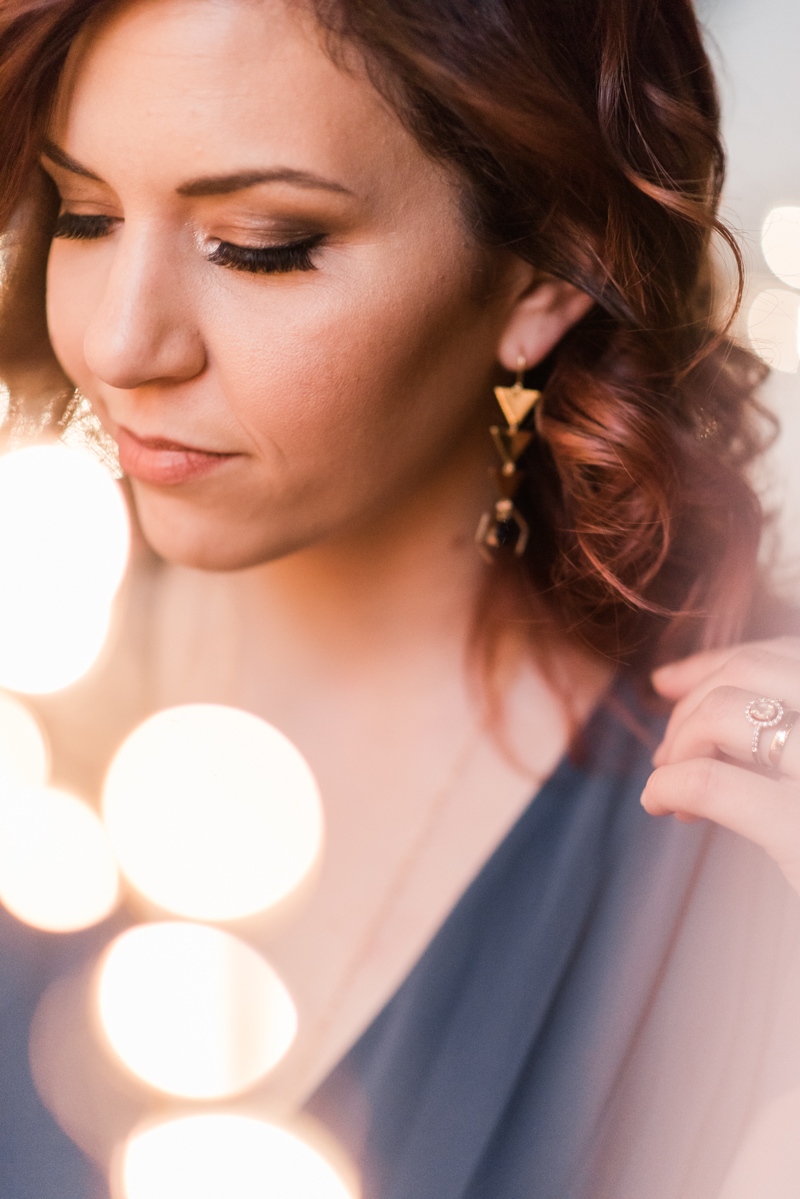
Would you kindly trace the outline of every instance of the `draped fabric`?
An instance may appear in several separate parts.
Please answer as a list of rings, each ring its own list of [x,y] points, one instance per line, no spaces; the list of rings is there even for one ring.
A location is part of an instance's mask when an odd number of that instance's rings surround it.
[[[624,677],[601,703],[580,738],[463,895],[400,988],[307,1104],[309,1113],[326,1124],[360,1167],[366,1199],[715,1199],[751,1120],[772,1099],[800,1085],[800,900],[758,848],[705,822],[689,825],[649,817],[638,803],[664,719],[648,714]],[[66,1137],[35,1094],[27,1061],[28,1028],[40,995],[52,980],[78,967],[118,930],[114,921],[74,937],[36,933],[0,911],[0,1199],[97,1199],[106,1193],[101,1175]]]
[[[748,1123],[767,1098],[800,1083],[796,1014],[800,1014],[798,981],[800,902],[762,852],[718,827],[650,818],[638,803],[664,723],[643,713],[629,686],[618,684],[585,729],[583,760],[565,759],[461,899],[399,990],[307,1105],[347,1147],[361,1170],[367,1199],[715,1199]]]
[[[109,1194],[102,1175],[61,1130],[41,1101],[33,1085],[28,1059],[29,1025],[40,997],[50,983],[67,972],[73,971],[95,954],[109,938],[112,921],[81,933],[62,935],[38,931],[21,924],[0,907],[0,1199],[102,1199]]]

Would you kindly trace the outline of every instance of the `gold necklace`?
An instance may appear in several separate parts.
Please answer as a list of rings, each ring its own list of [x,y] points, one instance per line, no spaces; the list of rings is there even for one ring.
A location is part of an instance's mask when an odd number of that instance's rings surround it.
[[[446,777],[432,798],[424,819],[394,872],[373,917],[351,956],[347,961],[329,1000],[311,1033],[295,1067],[295,1076],[302,1082],[310,1063],[326,1039],[340,1012],[353,984],[370,957],[423,851],[430,839],[462,776],[477,742],[475,726],[471,727],[451,765]]]

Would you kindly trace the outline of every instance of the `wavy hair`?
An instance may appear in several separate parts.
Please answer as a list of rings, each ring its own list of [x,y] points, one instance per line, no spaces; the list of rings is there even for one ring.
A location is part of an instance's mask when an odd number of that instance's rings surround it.
[[[561,341],[533,382],[546,384],[517,502],[532,532],[518,572],[527,595],[540,597],[561,626],[603,654],[644,667],[697,648],[732,643],[746,628],[758,582],[756,561],[763,517],[746,469],[764,445],[764,415],[753,395],[765,368],[726,336],[727,323],[715,315],[713,253],[719,239],[730,249],[741,296],[742,265],[736,242],[716,216],[724,169],[716,87],[691,0],[311,0],[333,55],[346,69],[354,48],[372,80],[427,152],[455,168],[465,182],[467,217],[477,239],[508,248],[542,271],[570,282],[594,299],[594,309]],[[0,0],[0,217],[10,248],[0,361],[18,419],[49,397],[48,420],[59,421],[71,393],[49,349],[44,321],[44,265],[49,234],[47,196],[34,197],[38,153],[63,64],[72,39],[104,0]]]

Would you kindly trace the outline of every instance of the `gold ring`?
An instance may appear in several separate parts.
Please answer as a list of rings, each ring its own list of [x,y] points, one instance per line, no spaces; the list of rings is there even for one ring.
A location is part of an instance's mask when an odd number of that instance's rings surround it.
[[[774,734],[768,753],[769,764],[776,776],[780,774],[780,762],[786,742],[800,714],[797,710],[790,710],[785,712],[783,719]]]
[[[762,770],[767,768],[767,764],[762,762],[759,755],[759,741],[763,729],[776,726],[783,720],[785,710],[782,701],[765,697],[759,697],[749,702],[745,710],[745,715],[749,722],[754,725],[751,753],[755,766]]]

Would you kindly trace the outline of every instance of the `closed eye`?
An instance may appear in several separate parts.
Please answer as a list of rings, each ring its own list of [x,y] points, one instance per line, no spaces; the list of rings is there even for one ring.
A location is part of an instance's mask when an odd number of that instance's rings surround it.
[[[323,241],[323,235],[319,234],[286,244],[263,247],[242,246],[226,241],[217,241],[208,258],[208,262],[231,269],[257,274],[290,273],[296,271],[308,271],[317,269],[311,258],[312,251]],[[77,240],[95,240],[109,235],[117,223],[117,218],[96,214],[80,214],[65,212],[58,217],[53,236],[57,238]]]
[[[251,273],[289,273],[295,271],[307,271],[317,269],[311,258],[311,252],[323,241],[323,235],[315,235],[310,237],[290,243],[265,247],[247,247],[224,241],[217,242],[216,247],[208,257],[209,261],[218,265]]]
[[[90,215],[65,212],[58,217],[53,234],[53,238],[60,238],[76,240],[94,240],[108,235],[116,223],[115,218],[103,215],[94,214]]]

